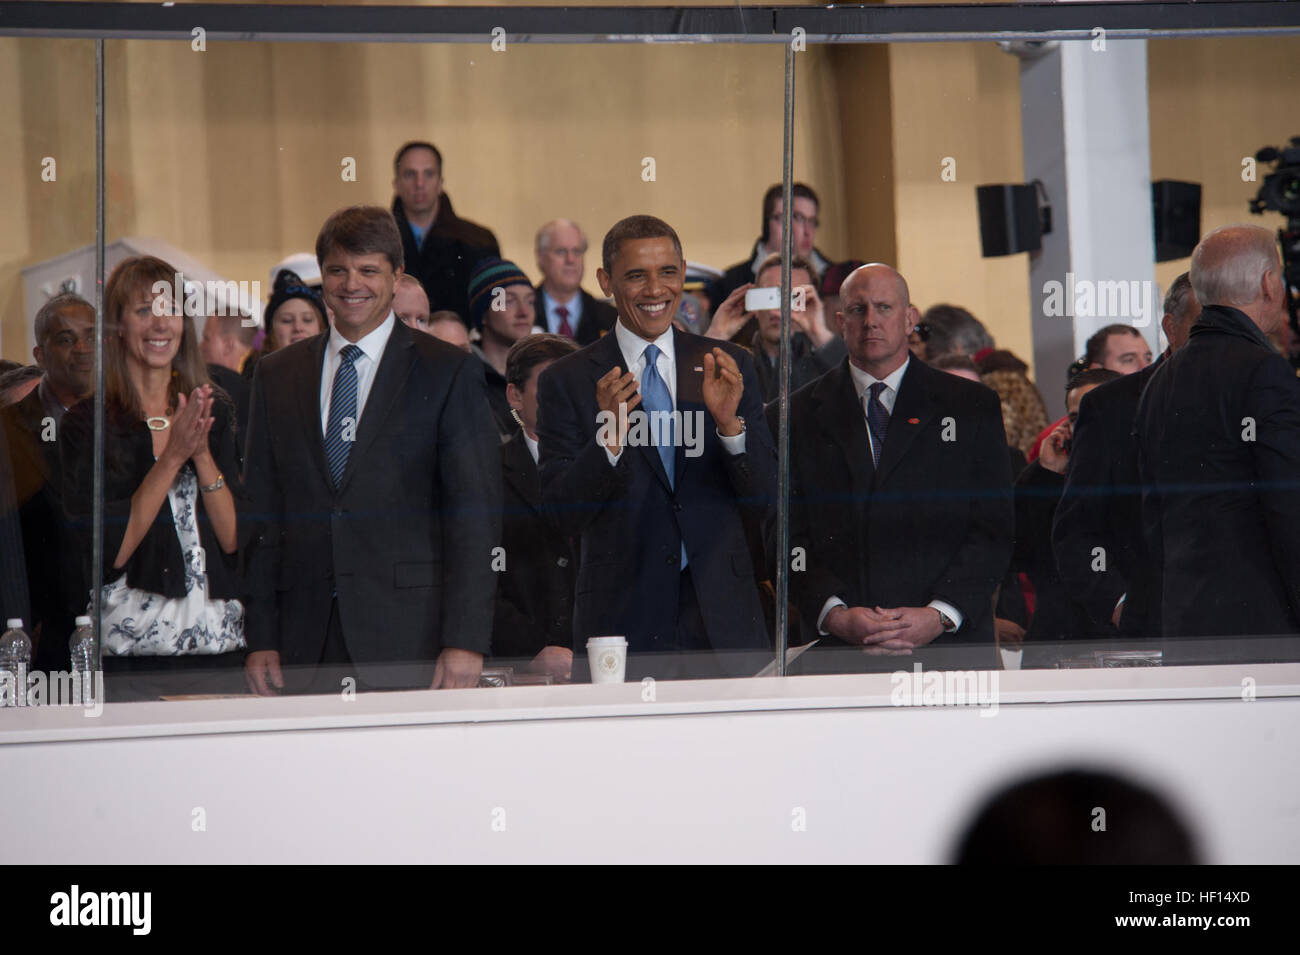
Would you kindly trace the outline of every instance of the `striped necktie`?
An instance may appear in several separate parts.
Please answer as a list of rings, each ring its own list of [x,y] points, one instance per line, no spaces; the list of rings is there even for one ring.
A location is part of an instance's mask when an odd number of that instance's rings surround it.
[[[357,407],[358,377],[354,362],[364,353],[356,344],[349,344],[340,351],[340,362],[333,381],[325,441],[326,457],[335,488],[339,485],[347,463],[351,445],[355,438],[357,423]]]

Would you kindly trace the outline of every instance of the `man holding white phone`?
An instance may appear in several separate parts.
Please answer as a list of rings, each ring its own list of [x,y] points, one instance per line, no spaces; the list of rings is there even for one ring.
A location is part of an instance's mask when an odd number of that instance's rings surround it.
[[[748,347],[753,357],[764,403],[774,400],[779,394],[780,299],[781,255],[768,255],[760,266],[756,283],[746,283],[734,288],[715,313],[707,334],[715,339],[730,340],[753,317],[758,325],[750,340],[738,342]],[[792,319],[790,391],[794,391],[834,367],[846,354],[842,339],[828,327],[823,305],[817,292],[814,267],[805,259],[796,255],[791,261]]]

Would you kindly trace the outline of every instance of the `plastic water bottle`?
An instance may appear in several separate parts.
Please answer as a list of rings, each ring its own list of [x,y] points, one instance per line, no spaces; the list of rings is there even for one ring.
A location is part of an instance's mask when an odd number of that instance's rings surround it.
[[[32,649],[32,642],[23,629],[23,621],[17,618],[9,618],[6,624],[7,630],[0,638],[0,679],[3,683],[4,700],[5,706],[26,705],[27,676],[31,661]]]
[[[88,703],[93,700],[95,670],[99,667],[99,649],[90,616],[79,616],[74,619],[76,627],[69,642],[72,670],[75,679],[74,686],[80,689],[81,699],[73,702]]]

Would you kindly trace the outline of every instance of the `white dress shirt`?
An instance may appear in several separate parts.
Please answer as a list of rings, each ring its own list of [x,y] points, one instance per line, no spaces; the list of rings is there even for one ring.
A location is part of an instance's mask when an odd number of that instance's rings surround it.
[[[355,343],[363,352],[353,362],[357,374],[357,391],[356,424],[360,423],[377,368],[396,321],[392,310],[379,326]],[[335,328],[331,328],[328,344],[324,355],[319,397],[322,435],[326,434],[328,428],[329,406],[332,394],[334,379],[341,361],[340,353],[344,347],[351,343]]]
[[[886,385],[878,400],[892,416],[901,383],[910,362],[910,354],[901,366],[883,379],[878,379],[849,362],[849,366],[858,398],[858,407],[863,416],[863,426],[867,433],[868,442],[874,457],[875,451],[875,440],[866,421],[864,396],[868,396],[871,386],[881,380]],[[963,621],[963,615],[948,602],[932,598],[928,606],[939,611],[960,628]],[[823,624],[828,612],[839,606],[848,606],[838,595],[828,598],[818,618],[818,630],[820,635],[826,635]]]
[[[660,349],[655,367],[665,384],[676,411],[677,378],[675,356],[674,331],[672,326],[652,342],[648,342],[627,328],[620,320],[615,323],[614,333],[624,359],[623,369],[633,371],[639,389],[646,364],[644,351],[652,343]],[[745,453],[745,431],[737,435],[729,436],[718,435],[726,451],[733,455]],[[616,456],[606,448],[607,457],[611,465],[616,465],[623,449]]]
[[[539,463],[539,441],[529,435],[525,429],[522,429],[525,442],[535,464]]]
[[[547,292],[540,293],[544,304],[546,329],[552,334],[559,334],[560,324],[560,317],[557,313],[557,309],[562,306],[568,311],[567,320],[575,338],[579,322],[581,318],[583,305],[581,290],[577,290],[568,302],[558,302]]]

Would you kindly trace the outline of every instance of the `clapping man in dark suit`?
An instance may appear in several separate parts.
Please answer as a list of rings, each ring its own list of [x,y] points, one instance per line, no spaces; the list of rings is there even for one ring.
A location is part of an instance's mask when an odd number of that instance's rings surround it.
[[[1209,232],[1195,248],[1189,277],[1202,311],[1183,346],[1154,373],[1137,409],[1138,462],[1143,484],[1142,514],[1150,555],[1162,572],[1161,604],[1162,634],[1167,637],[1300,635],[1300,385],[1292,368],[1267,340],[1286,319],[1286,289],[1274,237],[1265,228],[1232,225]],[[1183,644],[1170,650],[1189,660],[1202,651]]]
[[[341,677],[354,677],[361,688],[476,686],[491,633],[495,579],[490,560],[500,537],[501,480],[496,434],[486,402],[483,369],[477,358],[397,321],[391,307],[395,283],[403,265],[402,240],[391,215],[383,208],[358,206],[338,211],[327,220],[316,241],[325,298],[336,317],[331,331],[276,351],[257,364],[246,463],[252,526],[247,545],[247,680],[262,695],[284,686],[281,667],[297,667],[291,688],[317,692],[338,691]]]
[[[579,352],[556,361],[540,378],[538,431],[543,499],[580,544],[574,626],[574,649],[581,652],[590,636],[624,635],[629,643],[629,674],[675,675],[744,672],[713,656],[692,659],[686,672],[682,652],[762,649],[769,645],[741,515],[761,523],[771,512],[775,487],[775,458],[751,358],[738,347],[678,331],[671,325],[683,292],[685,263],[679,238],[668,224],[651,216],[632,216],[617,223],[605,236],[598,279],[605,294],[613,296],[620,317],[613,331]],[[672,659],[639,656],[654,651],[669,651]]]
[[[805,556],[806,568],[791,573],[791,589],[808,637],[827,634],[876,654],[906,654],[949,633],[952,640],[993,642],[993,593],[1010,562],[1013,525],[1011,479],[999,401],[995,393],[983,385],[936,370],[909,356],[908,335],[918,320],[904,278],[888,265],[870,264],[857,269],[844,281],[837,321],[849,353],[844,362],[793,395],[790,402],[791,544]]]

